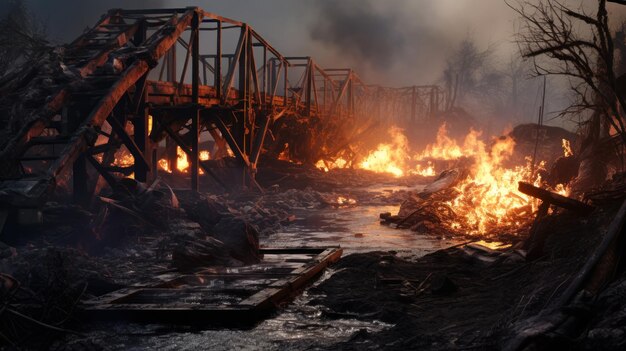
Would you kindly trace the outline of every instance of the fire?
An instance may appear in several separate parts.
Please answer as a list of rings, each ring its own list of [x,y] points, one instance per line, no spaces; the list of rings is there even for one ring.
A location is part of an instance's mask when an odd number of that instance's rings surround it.
[[[408,142],[401,129],[396,127],[392,127],[389,132],[392,139],[392,143],[383,143],[378,145],[377,149],[371,152],[358,164],[359,168],[372,171],[379,173],[389,173],[397,177],[402,177],[405,173],[406,163],[409,158],[408,149]]]
[[[187,154],[179,147],[177,147],[177,151],[176,168],[179,172],[184,173],[189,173],[190,163]],[[169,163],[166,159],[158,159],[158,165],[160,169],[168,173],[172,173]],[[210,155],[209,151],[205,150],[201,150],[199,153],[199,161],[205,161],[210,159]],[[204,174],[203,170],[199,168],[199,173],[200,175]]]
[[[329,172],[330,169],[329,168],[324,160],[321,159],[316,162],[315,167],[319,169],[324,171],[325,172]]]
[[[290,161],[289,152],[289,144],[287,143],[285,143],[283,151],[279,153],[278,158],[280,160],[286,161]]]
[[[201,161],[205,161],[210,159],[210,155],[209,151],[205,150],[201,150],[199,154],[199,158]]]
[[[131,153],[124,150],[124,149],[120,149],[115,153],[115,158],[112,164],[114,166],[122,167],[126,167],[133,166],[135,161],[134,158]],[[134,178],[134,172],[127,176],[129,178]]]
[[[169,162],[165,159],[159,159],[158,162],[159,169],[160,169],[168,173],[172,173],[172,171],[169,166]]]
[[[508,248],[512,246],[511,244],[507,244],[500,242],[497,241],[489,242],[482,240],[480,240],[475,242],[475,244],[481,245],[493,250],[499,250]]]
[[[481,234],[504,230],[508,227],[517,227],[528,222],[536,206],[537,201],[517,191],[519,181],[530,182],[538,186],[542,183],[537,171],[532,175],[530,161],[525,164],[513,167],[505,165],[513,154],[515,143],[511,137],[499,138],[488,144],[481,137],[481,132],[472,129],[460,143],[448,136],[446,126],[442,125],[438,130],[436,141],[422,151],[411,156],[407,140],[400,129],[394,128],[390,130],[393,142],[380,144],[360,163],[358,167],[378,172],[386,172],[398,177],[407,174],[416,174],[426,176],[436,175],[434,161],[458,161],[465,158],[467,162],[461,161],[464,175],[451,190],[450,195],[441,200],[454,211],[455,219],[445,224],[452,230],[469,234]],[[535,170],[546,168],[543,161],[535,166]],[[415,162],[418,166],[411,166]]]
[[[428,145],[423,152],[414,157],[417,159],[425,159],[429,158],[433,159],[450,160],[457,159],[463,156],[465,151],[468,149],[472,149],[472,145],[466,145],[462,148],[452,139],[447,134],[447,128],[445,123],[443,123],[438,130],[435,144]],[[477,132],[471,130],[469,134],[474,134],[472,138],[476,137]],[[471,143],[472,139],[465,139]]]
[[[415,170],[411,170],[410,173],[427,177],[434,176],[437,174],[435,170],[435,168],[431,161],[428,161],[426,167],[422,167],[419,163],[416,167]]]
[[[177,157],[176,168],[179,172],[186,173],[188,172],[190,165],[187,155],[180,147],[177,147]]]
[[[573,156],[572,147],[571,149],[570,141],[566,139],[562,139],[562,146],[564,154],[564,158],[565,157]]]
[[[349,198],[342,196],[338,196],[336,203],[339,205],[354,205],[358,202],[355,199]]]
[[[134,157],[129,153],[122,150],[120,150],[115,154],[115,159],[113,163],[114,166],[124,167],[131,166],[134,164]]]
[[[323,172],[328,172],[333,169],[342,169],[347,167],[348,165],[348,161],[343,158],[339,157],[333,161],[320,159],[315,165],[318,169],[325,171]]]
[[[472,131],[466,137],[462,149],[463,155],[473,157],[473,164],[470,168],[470,174],[455,187],[458,195],[447,204],[464,220],[459,224],[459,228],[471,234],[487,233],[493,229],[512,225],[518,226],[529,217],[533,210],[533,200],[527,196],[517,191],[518,181],[528,181],[531,175],[531,166],[527,165],[510,168],[505,167],[503,163],[512,155],[515,144],[511,138],[498,139],[489,149],[483,141],[479,139],[480,133]],[[540,181],[539,175],[531,181],[537,185]],[[544,167],[542,162],[539,167]]]

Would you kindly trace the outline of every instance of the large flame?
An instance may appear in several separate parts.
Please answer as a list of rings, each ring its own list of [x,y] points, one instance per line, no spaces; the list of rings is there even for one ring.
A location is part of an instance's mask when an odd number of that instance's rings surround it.
[[[396,127],[392,127],[389,132],[393,142],[379,144],[376,150],[372,151],[363,161],[358,164],[359,168],[372,171],[379,173],[390,173],[397,177],[403,176],[405,173],[406,163],[409,158],[408,149],[408,142],[406,137],[402,132],[402,130]]]
[[[177,147],[176,170],[181,173],[189,173],[190,163],[187,155],[181,147]],[[172,173],[172,170],[167,159],[162,158],[158,162],[158,167],[162,170],[168,173]],[[210,155],[209,151],[205,150],[200,150],[199,155],[199,161],[205,161],[210,159]],[[204,174],[203,170],[199,168],[199,173],[200,175]]]
[[[454,194],[446,203],[454,212],[458,220],[448,224],[451,228],[470,234],[476,234],[492,232],[497,229],[502,230],[508,227],[518,227],[531,219],[537,201],[517,191],[518,182],[523,181],[532,183],[539,186],[541,181],[538,171],[545,169],[545,161],[540,161],[533,169],[528,157],[525,164],[512,167],[505,164],[513,154],[515,143],[510,137],[499,138],[488,145],[481,138],[481,132],[471,130],[460,144],[448,136],[445,124],[439,128],[435,142],[429,145],[422,151],[411,156],[406,138],[399,128],[390,129],[391,142],[379,144],[377,148],[366,156],[357,167],[377,172],[384,172],[396,176],[411,174],[431,176],[436,174],[434,161],[447,161],[451,165],[463,158],[467,161],[459,163],[459,167],[463,168],[466,174],[453,188]],[[563,140],[564,155],[571,155],[571,148],[568,141]],[[559,184],[555,190],[567,196],[566,188]]]
[[[462,155],[472,157],[473,162],[469,170],[469,175],[456,185],[457,196],[447,204],[464,220],[457,224],[458,228],[472,234],[488,232],[495,228],[513,225],[518,226],[524,221],[529,218],[533,210],[534,201],[517,190],[519,181],[530,181],[538,185],[540,181],[539,176],[532,176],[530,164],[511,168],[505,167],[503,163],[512,156],[515,143],[510,137],[499,139],[489,148],[479,137],[480,133],[472,131],[466,137],[461,149]],[[542,162],[539,167],[544,167]]]

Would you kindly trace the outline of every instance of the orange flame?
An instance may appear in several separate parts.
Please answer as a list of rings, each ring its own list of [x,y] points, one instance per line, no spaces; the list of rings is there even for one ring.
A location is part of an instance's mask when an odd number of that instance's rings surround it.
[[[573,152],[570,143],[570,141],[566,139],[562,139],[562,146],[565,158],[566,157],[573,156]]]
[[[436,141],[421,152],[411,156],[406,138],[398,128],[391,128],[392,142],[379,144],[376,150],[371,151],[358,167],[378,172],[387,172],[397,177],[407,174],[416,174],[426,176],[431,176],[436,174],[432,160],[453,161],[465,156],[469,159],[468,174],[466,178],[460,180],[454,188],[453,198],[447,202],[459,219],[453,223],[448,223],[451,228],[471,234],[487,233],[509,226],[519,226],[529,220],[536,205],[535,200],[517,191],[519,181],[530,181],[538,186],[541,181],[539,174],[531,180],[531,168],[529,163],[509,168],[505,164],[513,154],[515,143],[510,137],[497,139],[490,147],[482,140],[480,132],[472,130],[467,134],[462,143],[458,143],[447,135],[446,125],[442,125],[438,131]],[[536,168],[545,169],[545,162],[541,161]],[[417,162],[417,166],[410,166],[411,162]]]
[[[120,167],[128,167],[134,165],[135,160],[131,153],[124,150],[125,149],[120,149],[115,153],[115,158],[112,164],[112,165]],[[134,178],[134,172],[127,176],[129,178]]]
[[[201,150],[199,154],[199,158],[201,161],[205,161],[210,159],[210,155],[209,151],[205,150]]]
[[[177,147],[177,151],[176,168],[179,172],[184,173],[189,173],[190,163],[186,153],[179,147]],[[169,163],[166,159],[159,159],[158,162],[158,168],[168,173],[172,173],[172,169],[170,168]],[[205,161],[210,159],[210,155],[209,151],[205,150],[201,150],[199,154],[199,160]],[[204,174],[203,170],[199,168],[199,173],[200,175]]]
[[[348,165],[348,161],[341,157],[339,157],[333,161],[320,159],[320,160],[316,162],[315,166],[319,169],[328,172],[333,169],[342,169],[347,167]]]
[[[165,159],[161,159],[159,160],[158,161],[158,165],[159,169],[164,171],[168,173],[172,173],[172,171],[169,166],[169,162]]]
[[[512,225],[519,226],[525,219],[530,218],[533,208],[533,199],[517,191],[518,181],[528,181],[531,174],[531,168],[529,164],[512,168],[503,167],[503,163],[512,155],[515,144],[513,140],[509,137],[497,140],[491,149],[487,148],[484,142],[478,139],[479,133],[473,131],[466,136],[462,150],[464,156],[473,156],[474,162],[470,170],[470,175],[455,187],[459,194],[449,204],[457,214],[462,216],[464,220],[459,227],[469,233],[476,234],[489,232],[497,228]],[[540,179],[538,175],[532,182],[539,186]],[[543,167],[544,161],[539,166]]]
[[[189,169],[190,164],[188,160],[187,154],[179,147],[177,147],[177,162],[176,166],[177,170],[183,173],[187,173]]]
[[[409,157],[408,152],[408,142],[401,129],[393,126],[389,131],[389,133],[392,138],[392,142],[379,144],[376,150],[372,151],[368,155],[363,161],[358,164],[359,168],[372,171],[379,173],[389,173],[397,177],[403,176],[405,174],[406,162]]]

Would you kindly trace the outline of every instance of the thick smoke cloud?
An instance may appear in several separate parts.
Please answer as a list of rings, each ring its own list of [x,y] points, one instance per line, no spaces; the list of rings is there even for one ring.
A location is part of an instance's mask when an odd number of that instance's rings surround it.
[[[490,45],[494,46],[501,64],[505,64],[517,50],[513,37],[516,25],[516,14],[501,0],[238,0],[23,0],[47,25],[49,37],[57,44],[75,39],[85,28],[92,26],[106,10],[117,7],[131,8],[199,6],[206,10],[249,23],[254,28],[283,54],[289,56],[313,56],[322,67],[353,67],[366,82],[395,86],[435,83],[441,78],[447,59],[465,38],[473,38],[479,49],[484,50]],[[613,20],[624,14],[626,7],[609,3],[609,17]],[[596,0],[583,0],[585,4],[593,6]],[[9,0],[0,0],[0,11]],[[577,6],[581,0],[566,0]]]
[[[469,37],[479,36],[478,45],[485,47],[506,37],[513,29],[512,23],[506,21],[509,9],[501,1],[489,0],[476,1],[454,0],[425,1],[421,0],[393,0],[387,1],[365,0],[325,0],[317,3],[314,19],[309,27],[309,37],[321,48],[333,54],[325,57],[336,57],[338,62],[350,64],[368,81],[376,81],[387,85],[396,80],[396,85],[425,84],[434,82],[440,78],[447,59],[461,41]],[[482,15],[494,12],[488,32],[481,24],[485,24]],[[497,31],[501,34],[498,38],[491,36]]]
[[[316,22],[311,26],[311,38],[336,49],[358,60],[362,60],[374,67],[392,64],[399,57],[403,56],[408,40],[406,33],[401,26],[403,25],[402,20],[398,14],[393,12],[380,12],[373,6],[371,1],[359,1],[355,0],[339,1],[324,0],[320,2],[319,15]]]

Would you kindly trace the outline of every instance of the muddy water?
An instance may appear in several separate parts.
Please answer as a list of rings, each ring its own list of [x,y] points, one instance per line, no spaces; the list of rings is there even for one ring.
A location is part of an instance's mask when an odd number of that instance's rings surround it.
[[[323,348],[348,339],[359,331],[377,332],[392,326],[378,321],[365,322],[354,319],[337,319],[329,320],[323,317],[322,307],[307,304],[312,299],[306,291],[271,318],[248,330],[218,329],[199,330],[175,329],[159,325],[142,325],[121,323],[115,324],[104,324],[91,336],[98,341],[103,341],[113,349],[135,350],[146,349],[171,350],[296,350],[310,348]],[[357,252],[378,251],[396,251],[401,256],[414,258],[457,243],[449,238],[438,238],[419,235],[407,230],[398,230],[379,224],[378,217],[381,212],[397,213],[399,206],[378,205],[332,208],[317,210],[294,210],[296,220],[280,232],[262,240],[262,247],[341,246],[344,250],[344,255]],[[327,270],[315,285],[333,274],[333,270]]]
[[[455,244],[448,238],[440,238],[416,234],[408,230],[399,230],[379,224],[379,214],[385,212],[396,214],[400,206],[379,205],[377,206],[363,206],[343,207],[311,211],[307,210],[295,210],[296,220],[282,231],[263,240],[261,244],[266,247],[341,246],[344,250],[344,255],[357,252],[382,251],[396,251],[402,254],[421,256],[429,252]]]

